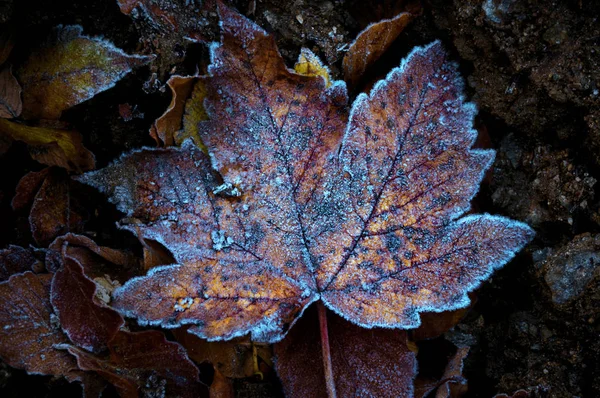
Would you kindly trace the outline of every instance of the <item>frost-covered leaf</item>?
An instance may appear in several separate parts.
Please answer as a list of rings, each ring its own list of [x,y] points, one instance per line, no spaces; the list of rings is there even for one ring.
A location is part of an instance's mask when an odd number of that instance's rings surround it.
[[[82,26],[58,26],[53,33],[53,36],[44,47],[31,54],[24,64],[15,72],[23,88],[23,117],[27,119],[59,119],[63,111],[92,97],[98,93],[108,89],[134,68],[148,63],[153,57],[126,54],[106,40],[82,35]]]
[[[0,118],[9,118],[7,119],[18,117],[21,113],[22,109],[21,92],[21,87],[13,75],[10,67],[5,67],[0,70]]]
[[[55,238],[70,231],[78,231],[83,227],[84,211],[76,206],[70,194],[70,179],[65,171],[57,168],[48,168],[38,172],[30,172],[22,178],[17,187],[15,196],[12,202],[13,209],[18,210],[26,208],[31,204],[29,215],[29,222],[33,238],[40,246],[45,246],[52,242]]]
[[[106,271],[113,275],[117,275],[126,268],[138,268],[138,261],[132,254],[96,244],[93,240],[85,236],[69,233],[59,237],[50,244],[46,256],[46,266],[49,271],[56,272],[61,265],[63,251],[68,256],[78,261],[83,267],[86,275],[94,278],[99,276],[103,276]]]
[[[43,264],[38,258],[34,249],[30,248],[24,248],[19,246],[11,245],[9,247],[0,251],[0,282],[8,279],[11,275],[21,273],[27,271],[33,271],[35,272],[43,270]]]
[[[0,283],[0,351],[0,357],[11,366],[36,374],[64,376],[71,380],[78,377],[74,372],[77,368],[76,361],[64,350],[58,350],[53,346],[69,343],[68,337],[62,332],[58,319],[54,313],[49,299],[52,274],[34,274],[30,272],[25,273],[13,275],[8,281]]]
[[[336,389],[339,397],[413,397],[413,380],[417,372],[417,363],[415,355],[407,345],[407,335],[405,331],[382,329],[364,329],[352,324],[340,317],[330,314],[328,323],[331,359]],[[277,372],[281,380],[287,397],[322,397],[326,395],[320,336],[316,313],[312,308],[306,314],[293,328],[283,341],[275,345],[276,365]]]
[[[64,129],[49,127],[36,127],[10,121],[0,118],[0,135],[3,135],[10,139],[24,142],[27,144],[31,157],[42,164],[61,167],[67,170],[78,172],[90,170],[95,168],[95,161],[94,156],[88,149],[83,146],[81,136],[78,132]]]
[[[59,319],[62,328],[73,343],[89,351],[99,352],[105,349],[109,341],[113,338],[124,322],[122,317],[115,311],[96,299],[96,284],[84,274],[83,268],[79,262],[63,253],[62,266],[55,274],[52,282],[51,295],[51,303]]]
[[[419,326],[419,312],[453,310],[469,304],[467,295],[533,237],[533,231],[524,224],[488,214],[458,218],[466,212],[486,169],[493,161],[494,151],[470,149],[477,135],[472,126],[476,107],[463,101],[461,81],[455,65],[447,60],[440,42],[416,49],[368,94],[358,95],[348,116],[345,86],[341,81],[328,84],[321,76],[299,75],[287,69],[271,37],[252,22],[221,5],[222,42],[213,46],[204,107],[210,119],[199,124],[200,136],[211,157],[187,140],[180,148],[144,149],[131,153],[104,169],[86,174],[78,179],[101,190],[134,222],[123,226],[143,239],[154,239],[172,252],[177,264],[154,268],[145,276],[133,279],[115,293],[115,308],[143,323],[172,328],[191,323],[190,332],[211,340],[228,339],[249,333],[256,341],[278,342],[308,305],[317,300],[352,322],[365,327],[413,328]]]
[[[185,351],[179,344],[167,341],[163,333],[156,331],[147,331],[134,333],[119,331],[109,344],[110,355],[106,357],[100,357],[74,346],[69,346],[68,351],[76,357],[78,365],[82,370],[95,371],[116,387],[120,395],[125,398],[143,396],[150,392],[145,389],[154,389],[156,393],[163,393],[154,396],[174,396],[195,398],[208,396],[208,390],[199,380],[199,371],[186,355]]]
[[[350,46],[343,60],[344,79],[348,83],[350,87],[355,87],[362,77],[367,69],[374,64],[396,39],[413,18],[413,14],[403,12],[391,19],[385,19],[368,26],[360,33],[355,41]]]
[[[196,143],[200,144],[197,133],[191,133],[192,129],[197,131],[196,123],[207,118],[202,103],[205,96],[202,83],[200,78],[196,76],[180,76],[176,75],[171,77],[167,83],[172,93],[172,99],[168,108],[161,117],[156,120],[150,130],[150,134],[157,142],[160,146],[170,146],[176,143],[180,145],[184,139],[178,133],[186,122],[185,118],[193,117],[190,115],[184,118],[184,114],[187,108],[186,102],[192,102],[195,106],[191,109],[196,112],[200,109],[198,117],[194,117],[194,126],[190,125],[186,130],[188,137],[196,138]]]

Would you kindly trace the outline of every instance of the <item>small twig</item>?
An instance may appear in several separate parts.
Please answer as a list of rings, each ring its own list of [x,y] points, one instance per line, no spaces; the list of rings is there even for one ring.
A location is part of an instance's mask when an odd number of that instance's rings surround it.
[[[331,359],[329,340],[326,309],[322,302],[318,302],[317,307],[318,307],[319,321],[321,340],[321,345],[327,392],[328,398],[336,398],[337,396],[336,392]]]

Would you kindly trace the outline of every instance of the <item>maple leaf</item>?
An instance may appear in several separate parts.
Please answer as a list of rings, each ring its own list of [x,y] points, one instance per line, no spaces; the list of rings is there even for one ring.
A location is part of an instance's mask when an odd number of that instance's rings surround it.
[[[202,78],[207,90],[203,105],[210,120],[199,124],[199,134],[211,157],[186,140],[181,148],[143,149],[123,156],[118,162],[77,179],[101,190],[136,223],[123,226],[141,238],[156,240],[172,252],[177,264],[152,269],[146,276],[135,278],[114,293],[114,307],[142,323],[172,327],[191,323],[189,331],[210,340],[227,339],[250,333],[255,341],[278,342],[306,307],[317,300],[355,324],[366,327],[413,328],[419,325],[419,312],[452,310],[469,305],[467,293],[515,255],[534,235],[526,224],[487,214],[463,216],[494,156],[494,151],[470,149],[477,135],[472,126],[476,106],[465,102],[456,65],[448,61],[439,41],[415,50],[369,93],[357,96],[348,115],[345,84],[333,81],[329,87],[323,77],[300,75],[286,68],[272,38],[254,23],[221,5],[222,43],[213,45],[209,75]]]

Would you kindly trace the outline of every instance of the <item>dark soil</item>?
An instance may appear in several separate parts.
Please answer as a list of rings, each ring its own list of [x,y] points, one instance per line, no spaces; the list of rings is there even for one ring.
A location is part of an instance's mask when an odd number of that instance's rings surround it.
[[[469,382],[468,396],[481,397],[528,388],[550,391],[552,397],[600,397],[600,221],[597,180],[600,170],[600,2],[587,0],[536,1],[530,0],[422,0],[420,14],[373,69],[367,79],[374,80],[398,63],[412,47],[440,39],[459,63],[467,84],[467,96],[479,106],[478,124],[484,143],[497,150],[497,159],[474,205],[476,211],[500,214],[529,223],[538,232],[535,240],[477,292],[477,303],[466,318],[443,338],[458,344],[472,346],[464,368]],[[335,78],[339,78],[343,49],[366,24],[391,16],[401,9],[419,9],[419,3],[396,1],[240,0],[233,4],[276,37],[281,52],[291,66],[303,46],[311,49],[330,65]],[[164,62],[137,70],[118,83],[116,87],[68,111],[63,118],[83,133],[85,145],[95,154],[99,168],[130,148],[154,144],[148,134],[150,124],[165,110],[170,98],[163,85],[169,71]],[[130,53],[150,51],[139,35],[147,26],[121,13],[115,0],[19,0],[0,0],[0,23],[16,32],[15,62],[22,58],[58,24],[82,24],[85,34],[102,35]],[[0,160],[2,175],[0,186],[0,217],[5,235],[0,238],[0,247],[31,244],[24,214],[14,214],[9,206],[17,181],[28,171],[43,168],[29,159],[24,146],[15,145]],[[47,377],[33,376],[0,364],[0,396],[51,396],[78,395],[77,387]],[[115,247],[137,246],[135,239],[115,229],[116,212],[99,194],[85,191],[93,207],[88,228],[100,243]],[[202,45],[174,48],[166,45],[156,50],[180,73],[192,72],[195,64],[206,65],[207,51]],[[255,383],[237,382],[239,397],[280,396],[277,382]],[[140,117],[125,121],[119,114],[118,105],[127,103],[136,109]],[[207,14],[206,35],[214,35],[216,24]],[[434,342],[425,342],[422,347],[425,353]]]

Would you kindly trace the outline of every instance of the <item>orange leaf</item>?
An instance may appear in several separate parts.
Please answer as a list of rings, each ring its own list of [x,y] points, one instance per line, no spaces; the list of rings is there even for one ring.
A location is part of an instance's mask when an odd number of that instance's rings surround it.
[[[345,81],[352,87],[356,86],[368,68],[374,64],[396,39],[413,18],[412,14],[404,12],[391,19],[386,19],[370,25],[365,28],[351,45],[343,60],[343,68]]]

